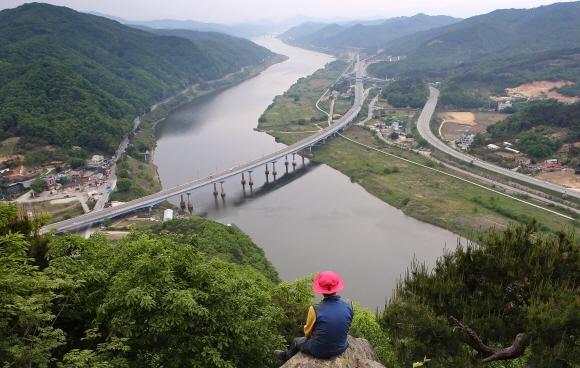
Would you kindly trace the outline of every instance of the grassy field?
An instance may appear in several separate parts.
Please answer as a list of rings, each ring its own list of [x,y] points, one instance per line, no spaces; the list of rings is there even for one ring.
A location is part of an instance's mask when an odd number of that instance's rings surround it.
[[[412,151],[387,145],[370,131],[360,127],[349,127],[344,134],[347,138],[428,167],[423,167],[364,147],[339,137],[331,139],[324,144],[313,149],[313,160],[324,163],[340,171],[349,177],[353,183],[359,184],[376,197],[400,209],[406,214],[417,219],[434,224],[465,236],[480,230],[486,230],[492,227],[503,228],[510,222],[525,222],[534,217],[539,221],[542,230],[555,233],[566,227],[580,235],[578,223],[540,209],[506,196],[494,187],[484,188],[446,174],[456,175],[430,160]],[[345,70],[337,67],[331,68],[327,67],[306,78],[302,78],[283,95],[275,98],[274,102],[263,114],[258,129],[266,132],[283,143],[290,144],[309,135],[308,131],[315,131],[320,123],[313,121],[321,114],[313,107],[328,86]],[[382,110],[376,113],[384,122],[406,121],[406,110],[393,112]],[[349,105],[340,107],[348,109]],[[545,206],[551,210],[556,208]]]
[[[50,223],[54,223],[75,217],[84,214],[82,207],[76,198],[69,201],[71,202],[54,204],[50,201],[46,201],[41,203],[28,204],[20,206],[23,211],[38,214],[48,214],[51,216]]]
[[[11,155],[15,153],[14,148],[18,142],[20,138],[18,137],[12,137],[5,140],[0,143],[0,157],[3,157]]]
[[[120,201],[124,202],[138,198],[160,191],[162,188],[157,172],[157,167],[152,164],[148,164],[142,161],[137,160],[125,154],[118,164],[118,168],[127,168],[128,174],[127,178],[133,181],[132,186],[127,191],[116,191],[111,194],[110,199],[113,201]],[[127,164],[124,163],[125,157]]]
[[[288,144],[308,136],[327,125],[327,116],[316,108],[316,103],[328,88],[332,86],[349,65],[346,61],[337,60],[331,63],[325,68],[317,71],[309,77],[301,78],[282,95],[276,97],[274,101],[261,116],[259,123],[258,130],[270,133],[279,141]],[[338,99],[335,106],[342,113],[346,112],[351,105],[350,101]],[[327,94],[319,105],[324,110],[328,112],[330,105],[330,101]]]
[[[575,229],[578,235],[580,228],[577,222],[573,223],[548,212],[525,204],[497,193],[498,189],[492,188],[488,190],[441,173],[362,147],[342,138],[338,137],[313,150],[315,160],[325,163],[350,177],[351,181],[362,186],[369,192],[384,201],[400,209],[409,216],[446,228],[463,235],[467,235],[478,230],[485,230],[491,227],[503,228],[511,221],[525,221],[529,216],[539,220],[544,231],[558,232],[564,225]],[[414,152],[382,144],[369,131],[359,127],[350,127],[343,135],[371,147],[382,147],[382,151],[390,153],[420,164],[445,172],[444,168],[440,167],[430,160]]]

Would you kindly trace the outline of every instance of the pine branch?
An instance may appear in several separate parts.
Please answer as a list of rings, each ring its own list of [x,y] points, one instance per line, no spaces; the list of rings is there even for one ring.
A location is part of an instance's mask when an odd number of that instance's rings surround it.
[[[477,333],[467,326],[458,321],[455,317],[451,316],[450,318],[453,323],[453,329],[459,328],[467,333],[475,343],[479,351],[484,357],[481,361],[481,363],[487,363],[498,360],[509,360],[517,358],[524,354],[526,347],[524,340],[525,333],[519,333],[510,347],[499,349],[489,347],[484,344],[478,336]]]

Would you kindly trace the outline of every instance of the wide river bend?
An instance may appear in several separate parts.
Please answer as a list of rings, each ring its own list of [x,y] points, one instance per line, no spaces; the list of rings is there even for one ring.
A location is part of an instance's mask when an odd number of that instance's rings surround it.
[[[346,286],[341,295],[361,303],[363,307],[383,309],[386,298],[390,297],[397,280],[404,274],[414,258],[433,266],[445,247],[454,249],[458,236],[438,227],[415,220],[366,192],[361,186],[351,183],[349,178],[325,165],[303,162],[298,158],[296,171],[286,174],[283,161],[277,163],[278,178],[276,184],[267,183],[263,168],[253,173],[254,186],[252,192],[247,184],[243,190],[239,177],[225,182],[226,199],[212,196],[213,188],[206,187],[193,193],[194,214],[223,223],[233,223],[252,238],[278,270],[281,278],[288,281],[323,270],[332,270],[341,274]],[[164,189],[223,170],[281,148],[281,144],[276,144],[273,137],[254,131],[259,117],[275,96],[281,94],[300,78],[308,75],[333,60],[331,56],[289,46],[274,38],[267,36],[253,41],[276,52],[290,57],[287,61],[272,66],[258,76],[224,91],[201,97],[175,110],[156,129],[157,146],[154,157]],[[173,198],[172,203],[179,205],[179,198]]]

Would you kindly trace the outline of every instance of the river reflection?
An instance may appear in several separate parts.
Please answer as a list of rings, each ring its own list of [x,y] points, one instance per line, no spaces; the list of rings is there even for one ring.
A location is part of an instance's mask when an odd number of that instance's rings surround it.
[[[252,173],[254,187],[241,186],[241,176],[224,182],[226,198],[212,196],[213,187],[202,188],[191,195],[195,214],[224,223],[234,223],[262,248],[283,279],[289,281],[308,274],[329,269],[341,274],[345,280],[344,296],[359,301],[365,307],[383,309],[385,298],[390,296],[398,278],[403,274],[414,258],[432,265],[445,246],[454,248],[458,237],[450,232],[413,219],[369,194],[358,185],[350,182],[349,178],[325,165],[315,164],[296,156],[296,172],[290,163],[287,175],[283,159],[276,164],[278,175],[274,184],[271,172],[267,180],[262,167]],[[288,46],[273,38],[261,38],[254,41],[276,52],[291,57],[286,62],[272,66],[260,75],[222,92],[200,98],[177,109],[156,130],[158,144],[154,156],[164,188],[170,187],[223,170],[269,153],[283,147],[266,134],[253,131],[259,117],[276,95],[281,94],[300,78],[310,74],[332,60],[330,56]],[[172,202],[179,206],[179,198],[173,198]],[[250,181],[247,173],[244,180]]]

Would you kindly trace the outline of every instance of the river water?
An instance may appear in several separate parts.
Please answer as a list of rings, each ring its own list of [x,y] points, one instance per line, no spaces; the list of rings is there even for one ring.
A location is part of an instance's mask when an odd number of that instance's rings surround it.
[[[254,188],[240,185],[241,177],[228,180],[225,184],[226,198],[212,196],[213,187],[202,188],[190,195],[194,206],[194,214],[223,223],[233,223],[252,238],[278,270],[281,278],[288,281],[316,272],[332,270],[341,274],[346,286],[341,295],[361,303],[363,307],[383,309],[386,298],[390,297],[397,280],[407,270],[414,258],[432,266],[445,247],[454,249],[458,237],[449,231],[416,220],[369,194],[359,185],[351,183],[349,178],[325,165],[305,162],[297,156],[296,171],[290,166],[286,175],[283,160],[277,164],[278,180],[273,184],[271,174],[267,183],[263,168],[253,173]],[[277,53],[290,57],[287,61],[274,65],[256,77],[224,91],[201,97],[175,110],[156,129],[157,146],[153,160],[158,167],[163,187],[167,188],[229,168],[281,148],[271,136],[253,130],[257,125],[257,120],[276,95],[281,94],[300,78],[308,75],[333,60],[331,56],[289,46],[270,36],[253,40]],[[179,198],[173,198],[172,203],[179,205]]]

